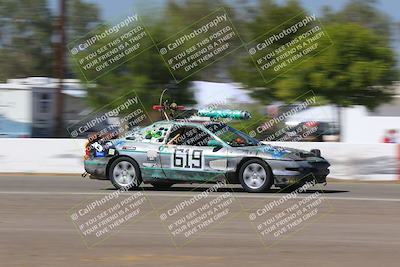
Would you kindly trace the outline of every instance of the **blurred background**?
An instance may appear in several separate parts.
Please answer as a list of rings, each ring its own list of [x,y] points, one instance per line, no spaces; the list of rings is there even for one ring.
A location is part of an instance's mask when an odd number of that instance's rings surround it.
[[[158,103],[161,92],[166,88],[168,97],[179,104],[195,108],[203,108],[217,102],[230,104],[222,107],[249,110],[253,116],[251,120],[233,123],[235,127],[249,132],[288,111],[300,103],[299,97],[312,92],[317,101],[304,110],[282,120],[258,134],[257,138],[269,141],[328,141],[352,143],[399,143],[398,131],[400,123],[400,84],[399,71],[400,39],[400,2],[393,0],[339,0],[335,1],[251,0],[214,1],[210,0],[156,0],[136,1],[122,0],[116,1],[90,0],[0,0],[0,137],[14,138],[52,138],[69,137],[67,128],[99,109],[111,109],[125,100],[113,101],[134,90],[151,117],[142,123],[149,123],[160,118],[159,113],[151,110],[151,106]],[[134,9],[143,20],[156,43],[160,42],[220,7],[225,7],[245,44],[275,28],[282,29],[286,28],[285,22],[302,12],[317,15],[334,44],[324,51],[294,67],[267,84],[249,60],[247,51],[244,47],[179,83],[175,82],[156,49],[150,49],[91,83],[86,81],[74,63],[66,45],[101,25],[106,24],[123,15],[127,10]],[[318,127],[316,131],[300,136],[297,127],[306,128]]]

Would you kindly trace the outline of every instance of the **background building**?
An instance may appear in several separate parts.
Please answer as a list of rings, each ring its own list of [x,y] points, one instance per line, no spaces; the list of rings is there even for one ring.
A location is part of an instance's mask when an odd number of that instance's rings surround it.
[[[58,79],[43,77],[30,77],[19,79],[10,79],[5,83],[0,83],[0,137],[49,137],[53,135],[54,120],[55,112],[55,100],[57,84]],[[87,108],[84,102],[84,97],[86,96],[86,92],[78,80],[74,79],[63,79],[64,108],[63,117],[66,125],[76,121],[87,113]]]

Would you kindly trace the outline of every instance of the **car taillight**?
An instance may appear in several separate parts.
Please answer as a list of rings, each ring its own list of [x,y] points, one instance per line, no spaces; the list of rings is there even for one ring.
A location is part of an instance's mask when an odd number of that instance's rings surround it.
[[[85,154],[84,158],[86,161],[89,157],[90,153],[89,145],[89,141],[86,142],[84,148],[85,146]]]
[[[314,127],[319,126],[319,122],[315,121],[308,121],[310,122],[306,122],[305,125],[310,128]]]

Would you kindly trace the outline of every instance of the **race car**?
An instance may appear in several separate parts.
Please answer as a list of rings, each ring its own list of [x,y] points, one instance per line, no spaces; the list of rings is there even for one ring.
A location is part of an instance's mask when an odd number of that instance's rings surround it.
[[[304,151],[265,144],[236,129],[222,122],[214,119],[223,117],[228,118],[249,117],[248,112],[238,111],[229,111],[207,110],[198,112],[197,115],[189,118],[158,121],[149,126],[136,129],[126,137],[105,142],[88,143],[84,163],[85,170],[92,178],[109,180],[117,189],[126,188],[137,188],[142,183],[149,183],[157,188],[164,189],[176,184],[185,183],[215,183],[223,181],[232,184],[240,184],[246,192],[263,192],[274,186],[294,190],[310,181],[317,183],[326,183],[326,177],[329,173],[329,162],[322,157],[319,150]]]

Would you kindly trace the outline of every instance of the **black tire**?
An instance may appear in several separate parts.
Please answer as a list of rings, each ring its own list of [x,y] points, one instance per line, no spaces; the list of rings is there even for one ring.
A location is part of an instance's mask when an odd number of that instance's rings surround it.
[[[140,169],[136,161],[128,157],[119,157],[110,166],[108,175],[111,182],[115,188],[119,189],[123,188],[136,189],[139,187],[142,182],[141,174]],[[119,177],[116,173],[120,172]],[[125,170],[127,172],[122,172]]]
[[[272,186],[273,182],[273,176],[271,171],[268,165],[263,160],[259,159],[250,159],[242,165],[239,171],[239,179],[241,184],[245,191],[253,193],[265,192],[267,190]],[[253,173],[249,177],[249,172]],[[254,171],[252,171],[254,167]]]
[[[166,190],[170,188],[174,183],[168,182],[154,182],[150,184],[156,189],[161,190]]]

